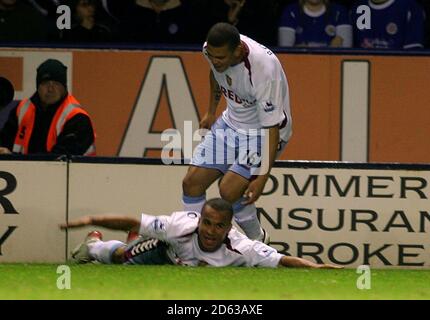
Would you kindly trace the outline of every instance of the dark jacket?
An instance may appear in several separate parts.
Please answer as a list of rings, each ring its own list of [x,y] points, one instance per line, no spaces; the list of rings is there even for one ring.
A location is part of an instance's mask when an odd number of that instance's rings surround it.
[[[55,154],[80,155],[84,154],[94,141],[94,135],[91,121],[88,116],[82,114],[78,114],[66,122],[61,133],[57,138],[57,142],[50,153]],[[65,98],[53,105],[49,106],[44,110],[40,105],[40,99],[37,92],[30,98],[32,102],[36,107],[35,121],[28,149],[29,154],[47,154],[47,139],[50,126],[56,112]],[[0,133],[0,146],[5,147],[12,151],[16,135],[18,130],[17,106],[10,111],[8,119]]]

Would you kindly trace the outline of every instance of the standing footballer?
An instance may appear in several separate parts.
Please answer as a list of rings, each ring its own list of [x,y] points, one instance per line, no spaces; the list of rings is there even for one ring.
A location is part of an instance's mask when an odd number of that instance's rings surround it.
[[[269,242],[268,237],[258,221],[255,202],[261,194],[265,185],[275,158],[281,154],[292,133],[292,121],[290,108],[288,82],[280,62],[273,52],[250,38],[240,34],[234,26],[226,23],[217,23],[209,30],[206,42],[203,47],[203,52],[210,65],[210,94],[209,109],[200,123],[200,127],[210,129],[202,141],[195,149],[191,163],[183,182],[183,201],[185,210],[200,212],[205,200],[207,188],[220,177],[219,191],[222,198],[233,204],[235,221],[243,230],[249,238]],[[227,106],[220,117],[216,119],[216,110],[222,94],[226,98]],[[253,160],[257,154],[257,159],[266,159],[267,171],[253,171],[256,164]],[[246,160],[242,159],[245,152]],[[230,155],[234,156],[233,162]]]

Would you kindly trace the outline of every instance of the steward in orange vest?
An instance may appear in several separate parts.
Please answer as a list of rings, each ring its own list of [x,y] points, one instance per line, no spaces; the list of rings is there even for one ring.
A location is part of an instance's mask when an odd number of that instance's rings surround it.
[[[39,66],[37,73],[37,92],[29,99],[22,100],[17,107],[10,112],[9,119],[0,133],[0,153],[7,153],[36,154],[45,153],[92,156],[96,155],[95,142],[95,134],[90,117],[75,98],[67,92],[67,67],[57,60],[49,59]]]

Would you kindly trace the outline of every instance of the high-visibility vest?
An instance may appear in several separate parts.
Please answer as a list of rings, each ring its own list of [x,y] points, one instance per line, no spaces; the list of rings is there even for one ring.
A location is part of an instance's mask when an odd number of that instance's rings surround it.
[[[30,99],[23,99],[17,107],[18,128],[13,147],[13,152],[17,153],[28,154],[28,149],[35,121],[36,108]],[[56,112],[50,125],[46,143],[46,148],[49,153],[57,142],[57,138],[61,133],[65,124],[66,124],[69,119],[78,114],[83,114],[89,116],[87,112],[81,107],[79,103],[72,95],[68,94]],[[88,156],[96,156],[95,139],[96,137],[94,132],[94,142],[83,155]]]

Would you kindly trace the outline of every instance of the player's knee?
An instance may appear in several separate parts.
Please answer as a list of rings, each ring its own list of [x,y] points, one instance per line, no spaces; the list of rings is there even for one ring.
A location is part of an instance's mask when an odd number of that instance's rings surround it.
[[[193,182],[192,178],[188,173],[184,178],[182,182],[182,187],[184,194],[189,195],[192,193],[193,186]]]
[[[182,182],[182,185],[183,193],[188,196],[198,196],[202,195],[205,191],[202,186],[197,183],[196,182],[192,175],[193,174],[187,173]]]
[[[236,202],[241,196],[238,192],[226,184],[221,182],[220,187],[219,185],[219,190],[221,198],[231,203],[232,204]]]

